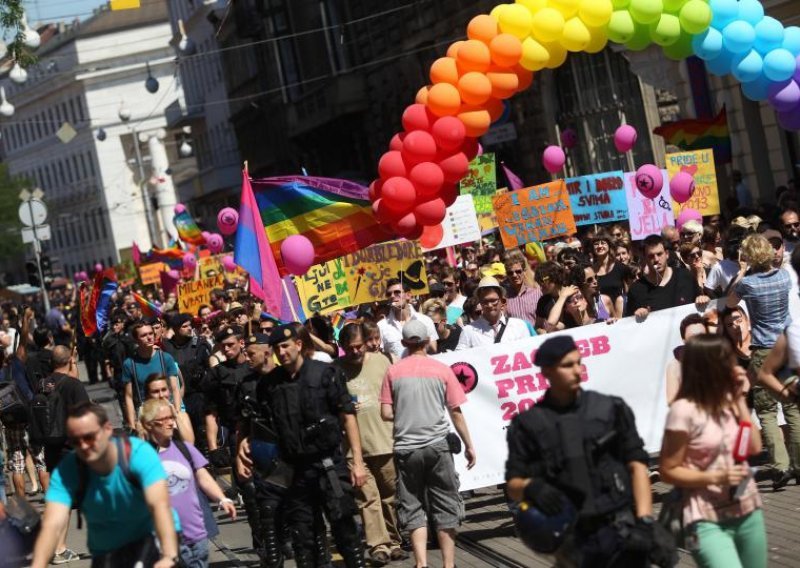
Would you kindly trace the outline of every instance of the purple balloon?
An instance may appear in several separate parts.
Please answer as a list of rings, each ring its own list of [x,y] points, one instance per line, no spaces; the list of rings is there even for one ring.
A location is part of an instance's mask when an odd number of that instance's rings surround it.
[[[202,231],[201,235],[204,241],[205,242],[207,243],[209,236],[210,238],[211,233],[208,231]]]
[[[281,252],[281,256],[285,267],[291,274],[298,275],[304,275],[314,263],[315,255],[315,251],[312,243],[307,237],[300,235],[292,235],[283,241],[280,248]]]
[[[176,204],[174,208],[174,212],[176,215],[186,211],[186,206],[183,204],[180,203]]]
[[[180,280],[181,276],[179,271],[175,269],[171,269],[167,271],[167,275],[171,278],[175,280]]]
[[[796,108],[787,112],[778,112],[777,114],[779,123],[781,127],[787,130],[794,131],[800,130],[800,108]]]
[[[213,254],[217,254],[223,251],[224,245],[223,237],[216,233],[212,233],[214,234],[210,234],[206,242],[209,249]]]
[[[578,136],[576,131],[572,128],[568,128],[561,132],[561,143],[565,148],[569,149],[573,149],[578,143]]]
[[[800,86],[793,80],[787,82],[772,84],[769,89],[769,101],[776,110],[782,112],[788,112],[795,108],[800,102]]]
[[[543,154],[543,164],[546,170],[551,173],[557,173],[562,169],[566,160],[565,152],[558,146],[552,145],[546,148]]]

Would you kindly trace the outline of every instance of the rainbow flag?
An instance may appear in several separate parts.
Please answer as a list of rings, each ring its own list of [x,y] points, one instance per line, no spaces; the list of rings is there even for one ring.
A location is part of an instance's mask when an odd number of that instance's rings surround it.
[[[103,333],[108,323],[108,317],[111,306],[111,300],[119,285],[116,279],[116,274],[111,267],[95,274],[91,288],[83,281],[80,286],[80,312],[81,326],[85,336],[90,337],[98,333]]]
[[[653,133],[663,137],[668,144],[672,144],[684,150],[695,150],[713,148],[716,164],[730,163],[732,155],[730,134],[728,126],[726,108],[724,107],[714,119],[688,119],[665,124],[654,129]]]
[[[180,240],[193,245],[201,245],[205,243],[205,240],[200,229],[191,215],[188,210],[184,209],[179,213],[175,214],[173,218],[173,222],[176,228]]]
[[[287,237],[298,234],[306,236],[314,245],[317,263],[337,258],[392,238],[378,223],[373,214],[367,188],[354,182],[339,179],[299,176],[289,176],[253,180],[253,188],[270,246],[282,276],[286,275],[280,252],[280,246]]]
[[[141,310],[144,317],[149,318],[156,317],[160,318],[162,316],[162,312],[160,308],[143,297],[135,292],[132,292],[133,297],[136,302],[139,306]]]
[[[143,263],[158,262],[158,261],[170,263],[177,262],[178,266],[180,266],[185,252],[177,243],[169,247],[162,249],[155,247],[145,254],[141,255]]]

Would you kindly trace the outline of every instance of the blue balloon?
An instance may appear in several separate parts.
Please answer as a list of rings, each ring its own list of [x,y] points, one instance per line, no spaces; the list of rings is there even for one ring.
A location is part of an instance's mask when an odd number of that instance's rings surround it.
[[[710,73],[720,76],[723,76],[731,73],[732,61],[733,56],[730,52],[723,50],[718,57],[706,62],[706,67]]]
[[[742,83],[741,86],[743,95],[750,100],[757,102],[759,102],[767,99],[769,95],[769,90],[772,84],[763,75],[753,81]]]
[[[772,81],[777,82],[788,80],[795,74],[796,68],[796,60],[792,53],[785,49],[779,48],[771,51],[764,57],[763,64],[764,75]]]
[[[784,28],[782,24],[774,18],[768,16],[764,18],[754,27],[756,36],[754,44],[755,49],[763,55],[774,49],[780,47],[784,38]]]
[[[792,52],[795,56],[800,55],[800,27],[794,26],[790,26],[784,30],[784,38],[782,43],[782,47]]]
[[[739,6],[737,0],[711,0],[709,4],[712,11],[712,19],[711,26],[719,30],[723,29],[724,27],[738,18],[738,14]]]
[[[733,59],[731,69],[734,76],[741,82],[747,82],[756,80],[761,76],[764,66],[763,58],[754,50],[750,50],[747,54],[735,56]]]
[[[704,60],[710,60],[716,58],[723,50],[723,35],[716,29],[711,27],[703,33],[692,37],[692,45],[695,55]]]
[[[738,18],[747,22],[754,26],[764,18],[765,12],[763,6],[759,0],[739,0]]]
[[[722,31],[724,47],[728,51],[733,54],[747,53],[752,47],[755,40],[755,31],[752,25],[742,20],[738,20],[727,25]]]

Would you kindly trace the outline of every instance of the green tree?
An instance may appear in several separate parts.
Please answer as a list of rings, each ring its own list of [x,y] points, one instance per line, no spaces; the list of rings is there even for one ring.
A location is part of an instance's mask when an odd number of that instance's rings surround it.
[[[24,29],[23,21],[25,13],[24,11],[23,0],[0,0],[0,25],[5,31],[13,34],[13,40],[8,46],[8,50],[9,56],[16,59],[24,68],[35,62],[35,58],[24,44]]]
[[[20,201],[18,196],[21,190],[26,188],[33,189],[32,185],[27,181],[13,178],[9,175],[7,164],[0,163],[0,236],[0,258],[9,258],[19,253],[24,249],[20,233],[22,226],[18,216]]]

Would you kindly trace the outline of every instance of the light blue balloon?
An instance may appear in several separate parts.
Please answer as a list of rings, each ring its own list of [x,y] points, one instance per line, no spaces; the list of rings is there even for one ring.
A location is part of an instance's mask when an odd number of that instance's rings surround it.
[[[737,20],[727,25],[722,31],[724,48],[732,54],[740,54],[747,53],[753,46],[755,39],[755,31],[752,25],[745,21],[741,20]]]
[[[773,82],[780,82],[790,79],[794,74],[796,70],[796,60],[792,53],[785,49],[779,48],[771,51],[764,57],[763,64],[763,71],[765,76]]]
[[[716,58],[723,50],[723,36],[716,28],[709,28],[706,32],[692,37],[692,44],[693,50],[696,56],[707,61]]]
[[[712,19],[711,26],[721,31],[724,27],[738,18],[738,14],[739,6],[737,0],[711,0],[709,4],[712,11]]]
[[[758,102],[768,99],[769,93],[769,89],[771,84],[763,75],[753,81],[742,83],[741,86],[743,95],[750,100]]]
[[[790,26],[784,30],[784,38],[782,43],[782,47],[792,52],[795,56],[800,55],[800,27],[794,26]]]
[[[782,24],[774,18],[767,16],[754,26],[756,36],[754,44],[754,48],[763,55],[781,46],[784,38],[784,28]]]
[[[754,26],[764,18],[765,12],[763,6],[759,0],[739,0],[738,18],[747,22]]]
[[[735,56],[732,61],[731,69],[734,76],[741,82],[749,82],[758,79],[762,74],[764,63],[762,57],[754,50],[750,50],[747,54]]]
[[[731,73],[732,61],[733,56],[730,52],[723,50],[719,55],[719,56],[705,63],[706,67],[710,73],[719,76],[723,76]]]

